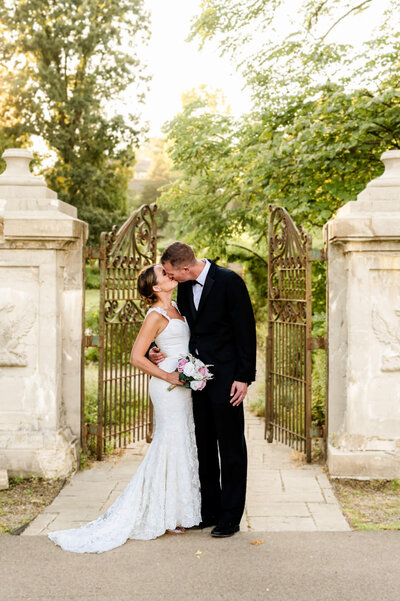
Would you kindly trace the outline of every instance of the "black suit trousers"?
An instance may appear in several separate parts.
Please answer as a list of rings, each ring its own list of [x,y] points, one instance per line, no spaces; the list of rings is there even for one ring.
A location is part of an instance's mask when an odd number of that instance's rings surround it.
[[[247,467],[247,453],[244,432],[244,417],[243,404],[233,407],[227,398],[225,402],[213,402],[206,386],[204,390],[197,392],[193,392],[193,406],[199,465],[199,474],[201,487],[202,513],[203,520],[215,518],[222,523],[228,523],[239,524],[244,511],[246,491]]]

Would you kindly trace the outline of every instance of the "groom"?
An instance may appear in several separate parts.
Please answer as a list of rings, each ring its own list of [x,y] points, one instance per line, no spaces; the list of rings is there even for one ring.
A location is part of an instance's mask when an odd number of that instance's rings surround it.
[[[189,345],[190,352],[211,366],[214,377],[202,391],[193,391],[193,408],[198,452],[202,505],[202,520],[200,527],[214,526],[211,534],[215,537],[228,537],[238,531],[245,504],[247,465],[247,456],[244,432],[244,415],[242,403],[246,395],[248,384],[255,380],[256,348],[255,323],[251,304],[244,280],[234,272],[205,259],[197,260],[190,246],[180,242],[175,242],[166,248],[160,259],[167,274],[179,282],[177,301],[180,312],[186,316],[191,334]],[[150,353],[151,359],[157,362],[157,351],[153,349]]]

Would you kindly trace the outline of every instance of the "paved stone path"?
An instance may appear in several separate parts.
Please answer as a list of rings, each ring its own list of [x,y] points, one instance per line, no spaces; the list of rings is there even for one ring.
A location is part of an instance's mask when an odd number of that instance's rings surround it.
[[[302,461],[300,454],[279,443],[269,443],[264,440],[264,421],[247,413],[246,418],[247,441],[249,452],[249,463],[247,495],[245,513],[242,526],[250,531],[346,531],[351,530],[341,510],[323,466],[315,464],[308,464]]]
[[[241,525],[242,531],[348,531],[350,528],[341,510],[323,466],[304,463],[295,451],[279,443],[268,444],[264,438],[264,420],[253,416],[246,408],[246,433],[249,456],[248,487],[246,508]],[[114,502],[135,472],[149,446],[145,443],[137,443],[119,456],[95,464],[92,468],[76,473],[47,508],[24,531],[24,535],[43,535],[55,530],[76,527],[97,518]]]

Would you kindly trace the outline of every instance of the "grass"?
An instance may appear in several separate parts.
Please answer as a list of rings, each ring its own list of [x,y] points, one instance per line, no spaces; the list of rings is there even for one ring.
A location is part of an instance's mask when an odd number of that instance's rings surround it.
[[[325,424],[326,387],[326,380],[327,376],[326,371],[326,350],[315,350],[312,354],[312,421],[314,426],[321,426]]]
[[[95,289],[100,287],[100,272],[98,262],[97,260],[91,260],[86,263],[86,289]]]
[[[85,332],[89,335],[99,335],[99,289],[87,289],[85,292]],[[99,351],[98,347],[90,347],[85,349],[85,358],[89,361],[98,362],[99,355]]]
[[[256,384],[256,394],[255,398],[251,401],[250,406],[250,410],[255,416],[260,417],[265,417],[265,401],[264,384]]]
[[[332,484],[336,495],[341,504],[344,513],[353,529],[358,530],[400,530],[400,479],[390,480],[373,480],[363,481],[351,479],[332,479]]]
[[[252,385],[249,392],[250,408],[251,412],[258,417],[265,417],[265,349],[259,347],[257,351],[257,366],[256,381]]]
[[[86,289],[85,294],[85,308],[86,312],[97,313],[99,312],[99,297],[100,293],[99,289]]]
[[[52,479],[46,480],[32,475],[30,478],[19,477],[10,479],[10,485],[8,489],[0,492],[0,534],[19,534],[29,522],[37,516],[46,506],[50,504],[60,491],[64,483],[64,479]]]
[[[98,363],[88,362],[85,367],[85,423],[96,423],[97,421],[98,377]]]

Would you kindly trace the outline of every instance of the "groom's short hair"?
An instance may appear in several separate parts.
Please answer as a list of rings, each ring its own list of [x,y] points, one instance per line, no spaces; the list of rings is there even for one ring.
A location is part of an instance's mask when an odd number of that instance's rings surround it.
[[[192,247],[184,243],[178,241],[169,245],[164,251],[161,256],[161,263],[163,264],[167,262],[171,263],[172,266],[178,268],[184,265],[192,265],[196,260],[196,258]]]

